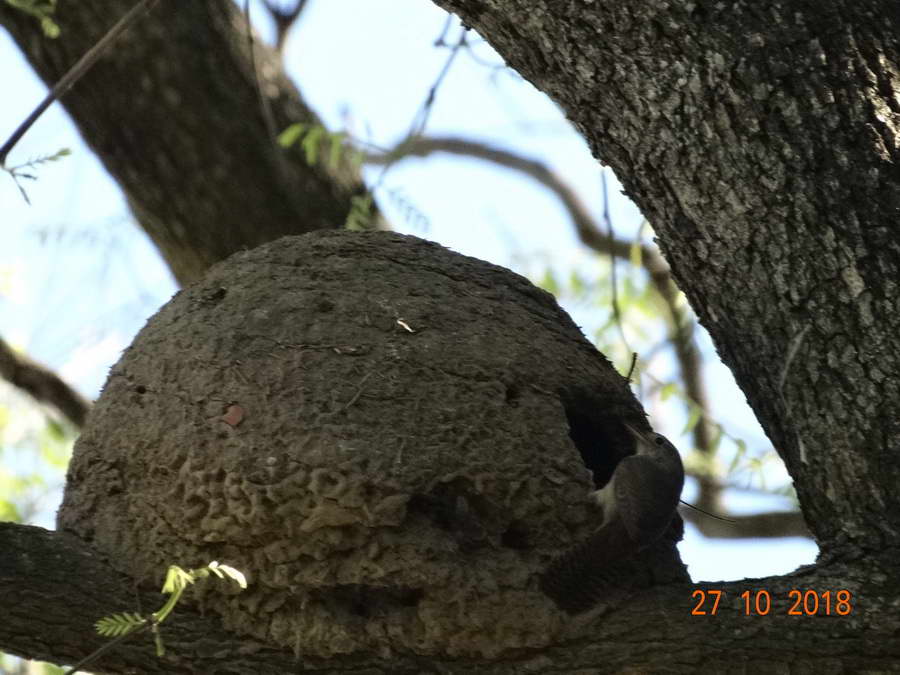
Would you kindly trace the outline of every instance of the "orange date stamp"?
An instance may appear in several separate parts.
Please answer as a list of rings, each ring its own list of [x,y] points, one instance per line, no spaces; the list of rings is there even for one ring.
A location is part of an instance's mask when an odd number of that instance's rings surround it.
[[[790,589],[784,603],[785,610],[781,612],[789,616],[848,616],[853,609],[851,592],[844,589],[833,591],[829,590],[823,591]],[[774,613],[772,594],[764,589],[744,590],[738,596],[743,614],[750,616],[764,616]],[[695,602],[691,614],[695,616],[707,616],[716,615],[720,608],[720,602],[726,595],[725,591],[718,589],[697,589],[692,592],[692,598]]]

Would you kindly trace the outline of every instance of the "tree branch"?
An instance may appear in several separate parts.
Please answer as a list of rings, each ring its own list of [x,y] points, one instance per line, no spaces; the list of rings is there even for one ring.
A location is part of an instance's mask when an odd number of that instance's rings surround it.
[[[39,402],[52,404],[71,421],[76,427],[81,428],[84,424],[91,405],[89,401],[66,383],[54,372],[24,355],[17,353],[0,337],[0,377],[29,394]]]
[[[98,59],[106,53],[120,35],[131,25],[152,9],[158,0],[139,0],[135,6],[130,10],[72,66],[54,86],[32,113],[21,123],[6,142],[0,148],[0,166],[5,165],[5,161],[8,154],[16,144],[47,108],[75,85],[78,80],[89,70]]]
[[[740,595],[747,588],[744,582],[702,585],[724,593],[715,617],[709,617],[713,596],[698,596],[694,585],[657,586],[634,594],[603,616],[583,615],[572,621],[566,643],[544,650],[518,653],[491,662],[477,659],[396,655],[387,660],[361,654],[300,662],[291,654],[227,632],[217,619],[181,605],[163,627],[168,654],[157,659],[152,641],[144,637],[125,643],[105,655],[91,667],[102,672],[158,673],[211,672],[233,674],[268,672],[373,673],[452,671],[456,673],[508,674],[546,670],[548,657],[555,664],[553,672],[619,672],[626,667],[634,671],[696,672],[700,664],[712,672],[723,672],[735,664],[753,665],[808,658],[807,644],[820,645],[816,658],[827,659],[833,668],[880,669],[900,658],[900,647],[893,636],[893,624],[880,619],[892,610],[892,601],[874,581],[877,555],[866,561],[867,568],[853,571],[840,565],[814,571],[805,568],[792,575],[754,580],[754,588],[765,589],[772,597],[772,612],[764,617],[756,616],[751,640],[746,635],[748,621]],[[56,662],[75,662],[106,642],[93,631],[94,621],[113,612],[135,611],[138,606],[133,582],[115,571],[84,543],[72,535],[22,525],[0,523],[0,595],[3,599],[4,620],[0,624],[0,647],[14,654]],[[821,642],[822,623],[810,617],[788,616],[791,589],[835,590],[842,588],[853,591],[849,615],[830,614],[828,642]],[[149,591],[139,591],[140,607],[159,607],[163,596]],[[698,604],[707,614],[693,617],[689,609]],[[627,648],[640,635],[640,649]]]
[[[422,157],[441,152],[477,158],[520,172],[532,178],[553,192],[560,200],[572,219],[578,236],[585,245],[596,250],[612,254],[623,259],[629,259],[632,243],[612,238],[602,232],[590,212],[572,188],[559,176],[543,163],[481,142],[455,137],[424,137],[418,136],[406,141],[388,152],[366,154],[365,162],[372,164],[389,164],[406,157]],[[650,247],[641,247],[641,254],[646,258],[651,256]]]
[[[747,515],[724,514],[731,522],[720,520],[688,508],[682,508],[680,512],[682,516],[696,526],[704,537],[724,539],[800,537],[810,538],[811,535],[800,511],[776,511]]]
[[[328,161],[309,166],[299,149],[274,148],[261,111],[246,103],[256,100],[258,83],[269,101],[277,130],[296,122],[321,125],[281,68],[278,54],[256,40],[255,55],[263,81],[257,82],[247,45],[246,24],[236,4],[209,0],[162,3],[128,30],[128,34],[60,99],[84,138],[122,189],[137,220],[151,238],[181,285],[199,277],[210,265],[239,250],[251,248],[284,235],[340,227],[350,211],[352,197],[366,192],[358,172],[345,157],[333,168]],[[8,4],[0,1],[0,20],[46,84],[52,87],[78,59],[102,37],[111,16],[122,16],[135,0],[99,0],[89,3],[59,3],[53,16],[62,31],[56,40],[45,39],[37,22]],[[279,168],[287,164],[287,177]]]
[[[155,608],[162,604],[163,595],[148,591],[136,591],[132,581],[114,570],[83,542],[72,535],[11,523],[0,523],[0,595],[3,599],[3,619],[0,623],[0,648],[23,657],[61,663],[74,663],[109,641],[96,634],[92,625],[98,618],[122,611],[137,611],[138,607]],[[205,617],[191,608],[179,608],[163,628],[168,654],[160,659],[156,657],[153,641],[147,636],[124,643],[92,664],[91,670],[121,672],[159,673],[218,672],[289,672],[298,668],[292,655],[246,640],[241,644],[212,617]]]

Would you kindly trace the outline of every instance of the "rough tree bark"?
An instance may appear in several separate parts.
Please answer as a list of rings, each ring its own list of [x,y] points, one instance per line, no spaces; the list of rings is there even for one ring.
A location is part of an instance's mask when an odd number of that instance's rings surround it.
[[[321,124],[281,69],[280,56],[256,39],[256,82],[243,15],[234,3],[206,0],[183,3],[164,0],[124,35],[61,101],[88,143],[123,190],[136,219],[160,251],[180,285],[199,277],[210,265],[239,250],[250,248],[285,235],[343,226],[351,207],[350,197],[365,192],[358,173],[344,157],[336,169],[326,161],[309,166],[298,152],[276,151],[263,116],[259,88],[269,101],[277,133],[293,123]],[[0,6],[0,20],[48,86],[52,86],[135,3],[130,0],[104,0],[88,3],[60,3],[53,17],[62,30],[58,40],[45,39],[35,19],[5,3]]]
[[[615,672],[623,669],[763,673],[785,662],[800,670],[892,669],[898,655],[896,604],[900,499],[894,449],[900,446],[900,423],[896,419],[900,250],[895,221],[900,198],[897,163],[900,15],[890,0],[816,2],[789,0],[747,3],[666,0],[632,3],[439,0],[492,43],[509,64],[557,101],[587,138],[597,157],[611,165],[652,223],[673,270],[792,474],[807,522],[824,553],[816,565],[782,577],[715,585],[727,595],[716,616],[690,616],[692,586],[653,588],[592,622],[582,638],[498,664],[453,665],[454,672],[510,672],[526,666],[533,670]],[[51,549],[49,569],[80,558],[55,535],[6,525],[0,562],[0,593],[32,584],[36,591],[16,631],[0,631],[0,645],[27,655],[63,660],[74,652],[54,649],[56,642],[23,638],[22,624],[51,635],[61,608],[79,603],[39,585],[53,574],[26,566],[33,551]],[[181,224],[176,232],[243,226],[246,220],[223,217],[215,203],[235,188],[235,173],[223,170],[223,190],[199,189],[191,219],[176,220],[165,206],[172,183],[158,188],[164,162],[116,173],[126,190],[156,191],[158,197],[141,217]],[[823,591],[851,590],[852,609],[848,616],[787,616],[790,589]],[[772,613],[763,617],[745,617],[737,594],[747,588],[768,590],[773,599]],[[135,80],[153,73],[135,35],[135,54],[121,56],[122,66]],[[17,38],[38,66],[38,37],[3,8],[2,21],[32,34]],[[197,97],[210,95],[226,68],[214,62]],[[207,236],[191,241],[201,262],[216,259]],[[75,584],[84,589],[112,574],[84,571]],[[124,144],[138,150],[156,136],[146,132]],[[94,144],[109,166],[120,148]],[[427,668],[398,658],[389,669]],[[258,191],[278,181],[271,175],[253,184]],[[211,58],[212,48],[199,42],[193,48]],[[189,165],[188,175],[218,163]],[[78,118],[85,129],[102,123]],[[275,222],[289,209],[275,206]],[[83,631],[87,629],[73,621],[66,629]],[[155,667],[147,649],[146,670]],[[270,218],[263,208],[253,218]]]

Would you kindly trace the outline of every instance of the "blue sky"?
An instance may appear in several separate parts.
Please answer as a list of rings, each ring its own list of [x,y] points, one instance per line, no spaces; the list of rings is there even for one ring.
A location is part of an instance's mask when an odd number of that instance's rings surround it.
[[[9,177],[0,176],[0,219],[5,237],[0,253],[0,335],[58,370],[86,394],[96,397],[109,369],[145,320],[177,290],[169,273],[144,235],[132,223],[121,195],[57,104],[50,108],[8,159],[11,165],[67,147],[74,153],[64,160],[39,167],[37,181],[25,184],[33,204],[27,206]],[[449,53],[434,46],[447,15],[426,0],[312,0],[286,48],[285,63],[305,97],[327,124],[385,146],[403,138]],[[504,265],[536,279],[550,263],[556,270],[576,269],[589,278],[599,275],[598,261],[579,246],[565,212],[548,192],[528,179],[472,159],[440,156],[401,162],[386,178],[385,189],[399,191],[427,217],[426,229],[406,222],[385,190],[379,202],[398,230],[433,239],[458,251]],[[544,161],[574,186],[598,216],[602,207],[599,165],[554,103],[512,72],[483,64],[503,62],[476,34],[469,33],[477,59],[461,53],[439,91],[427,131],[475,138]],[[695,579],[724,580],[786,572],[814,560],[816,547],[806,540],[708,541],[689,526],[680,550]],[[758,454],[770,447],[727,369],[720,364],[705,333],[702,340],[715,417]],[[6,137],[39,101],[46,91],[5,33],[0,33],[0,70],[5,96],[0,111],[0,136]],[[686,419],[678,403],[671,399],[644,401],[655,425],[678,445],[689,444],[680,434]],[[611,179],[609,207],[619,236],[634,237],[643,219]],[[786,500],[730,490],[726,502],[736,513],[788,507]],[[566,307],[588,335],[598,321],[597,308],[582,303]],[[775,486],[787,480],[779,461],[764,470],[767,481]],[[670,375],[674,365],[664,356],[653,360],[661,379]],[[54,508],[49,501],[40,524],[51,526]],[[455,41],[460,31],[455,22],[447,38]],[[261,31],[267,33],[262,13],[256,13]],[[694,487],[689,483],[684,496],[689,501]]]

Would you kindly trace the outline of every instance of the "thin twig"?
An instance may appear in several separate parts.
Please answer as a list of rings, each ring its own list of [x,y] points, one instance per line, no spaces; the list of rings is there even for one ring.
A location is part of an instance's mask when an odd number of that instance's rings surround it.
[[[419,136],[402,142],[391,151],[368,146],[376,150],[365,155],[366,164],[383,165],[392,164],[406,157],[424,157],[441,152],[477,158],[523,173],[552,191],[562,203],[571,218],[582,243],[596,251],[610,253],[621,259],[628,260],[632,243],[623,240],[611,239],[601,229],[589,210],[572,187],[543,163],[486,143],[457,137],[423,137]],[[653,248],[641,246],[642,260],[659,260],[661,269],[669,270],[659,256],[653,257]]]
[[[458,40],[451,48],[450,54],[439,74],[430,88],[427,96],[415,118],[408,134],[408,138],[416,138],[422,134],[426,126],[435,102],[437,92],[448,73],[456,57],[465,43],[467,34],[467,30],[463,29]]]
[[[626,376],[626,381],[631,382],[638,360],[638,356],[637,352],[632,352],[632,358],[631,362],[630,367]]]
[[[699,517],[691,511],[682,511],[684,518],[694,524],[705,537],[723,539],[740,539],[798,537],[812,538],[802,514],[796,510],[791,511],[771,511],[754,514],[731,514],[727,524],[719,522],[719,518],[711,519],[704,517]]]
[[[129,632],[119,636],[102,646],[74,665],[69,670],[65,671],[64,675],[74,675],[81,668],[89,664],[114,647],[131,637],[150,628],[155,624],[148,620],[147,622]]]
[[[610,266],[611,302],[614,320],[626,351],[634,353],[630,346],[625,333],[618,296],[617,260],[615,255],[610,252]],[[615,236],[612,223],[609,209],[608,188],[606,174],[606,170],[601,170],[601,175],[603,206],[602,220],[606,228],[607,235],[610,240],[614,240]]]
[[[90,401],[61,379],[55,372],[24,355],[16,353],[2,337],[0,337],[0,376],[14,386],[29,394],[39,402],[52,404],[78,428],[83,427],[91,406]]]

